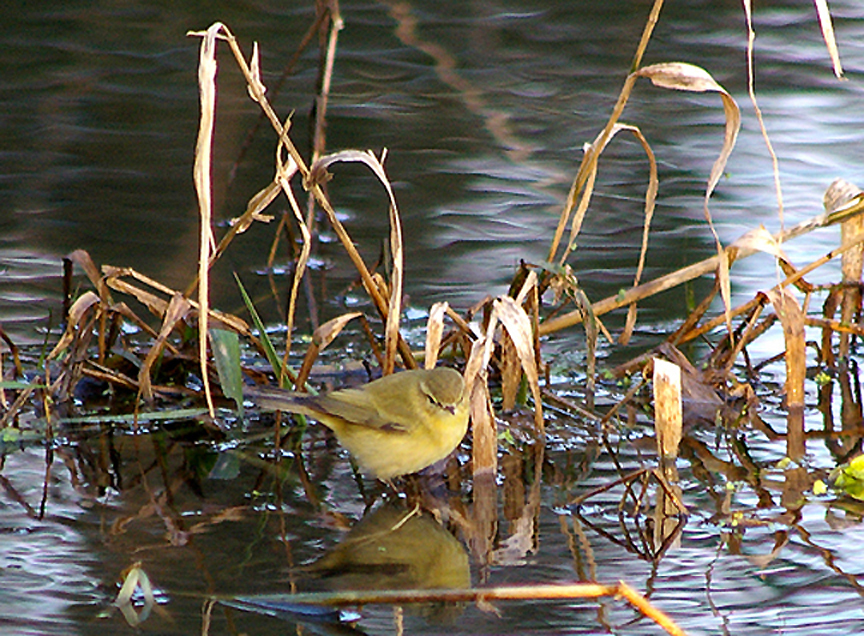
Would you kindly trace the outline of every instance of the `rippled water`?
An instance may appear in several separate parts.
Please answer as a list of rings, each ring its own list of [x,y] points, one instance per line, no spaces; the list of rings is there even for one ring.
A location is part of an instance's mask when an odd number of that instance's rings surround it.
[[[393,2],[346,2],[328,119],[328,148],[389,148],[388,167],[405,221],[408,294],[418,308],[444,298],[459,308],[505,288],[519,259],[543,260],[584,144],[592,140],[606,121],[629,66],[649,2]],[[253,39],[260,43],[265,82],[274,82],[312,19],[311,3],[163,3],[146,7],[124,3],[42,3],[1,9],[0,224],[0,322],[18,343],[37,343],[59,321],[61,257],[73,249],[86,248],[98,264],[129,265],[170,285],[185,288],[195,269],[198,233],[190,171],[197,124],[196,41],[184,35],[218,19],[230,26],[248,52]],[[141,560],[163,603],[139,628],[146,633],[201,633],[201,593],[246,594],[284,590],[304,579],[294,568],[313,562],[342,539],[339,517],[314,514],[292,472],[279,489],[254,459],[267,447],[243,447],[235,479],[214,479],[209,441],[117,434],[70,440],[51,457],[42,517],[45,449],[16,450],[5,455],[0,513],[0,631],[18,634],[131,633],[132,629],[110,605],[121,569]],[[616,474],[610,461],[589,462],[593,439],[588,435],[553,448],[549,462],[564,473],[585,461],[593,471],[584,478],[549,479],[543,490],[536,545],[521,564],[495,565],[487,575],[495,583],[573,580],[584,574],[602,581],[628,580],[692,634],[849,634],[864,631],[856,551],[864,532],[857,516],[810,503],[792,528],[774,518],[784,512],[778,485],[759,525],[735,531],[712,520],[726,484],[711,489],[681,466],[690,517],[681,542],[654,567],[589,529],[590,558],[577,559],[573,511],[560,503]],[[836,176],[864,186],[864,109],[864,11],[857,0],[831,1],[847,82],[834,80],[811,3],[776,3],[756,9],[758,97],[781,169],[788,226],[820,213],[822,192]],[[684,60],[702,65],[735,96],[743,111],[743,129],[711,206],[719,233],[728,242],[759,223],[778,229],[770,161],[746,95],[743,17],[738,3],[688,2],[666,6],[644,62]],[[662,184],[648,261],[648,278],[711,255],[714,247],[702,217],[701,192],[723,139],[719,97],[666,91],[640,84],[622,119],[642,127],[659,160]],[[602,162],[596,197],[572,266],[594,300],[628,285],[637,259],[647,167],[637,142],[622,137]],[[449,626],[407,613],[408,633],[608,633],[660,633],[620,603],[499,603],[500,618],[471,606]],[[229,57],[221,59],[216,178],[220,219],[235,216],[272,175],[273,137],[262,128],[228,190],[227,174],[256,115]],[[374,261],[386,236],[386,203],[382,189],[359,169],[338,167],[331,188],[338,209],[368,261]],[[229,271],[235,268],[254,291],[266,289],[261,272],[272,230],[260,226],[236,243],[217,273],[215,301],[230,312],[240,306]],[[294,111],[293,139],[304,149],[318,53],[310,49],[275,101],[280,114]],[[319,468],[327,502],[353,523],[364,508],[343,459]],[[647,302],[640,313],[642,345],[683,317],[683,290]],[[216,607],[212,633],[267,633],[286,629],[278,620]],[[344,289],[353,272],[338,246],[324,241],[315,282],[332,292]],[[775,275],[768,257],[753,257],[733,270],[737,296],[745,300]],[[794,261],[805,264],[838,244],[836,229],[811,234],[787,248]],[[393,633],[393,611],[371,606],[359,626],[370,633]],[[785,450],[753,433],[751,451],[768,463],[781,459]],[[593,521],[614,534],[618,521],[600,506]],[[832,466],[828,450],[811,445],[812,465]],[[767,338],[751,355],[772,355],[780,344]],[[788,542],[771,561],[764,558],[786,530]],[[740,531],[739,554],[720,544]],[[813,280],[835,280],[837,271],[829,266]],[[310,450],[320,463],[328,454],[317,441]],[[624,444],[622,458],[638,463],[637,451]],[[566,337],[557,347],[567,352],[575,347]]]

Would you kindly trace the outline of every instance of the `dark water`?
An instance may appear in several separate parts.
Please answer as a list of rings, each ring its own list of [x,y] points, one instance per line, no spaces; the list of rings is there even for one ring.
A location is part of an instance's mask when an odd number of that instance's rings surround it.
[[[584,143],[592,141],[607,119],[628,69],[650,5],[646,2],[537,2],[345,2],[328,122],[328,148],[389,149],[388,168],[405,222],[407,292],[420,310],[443,298],[460,308],[505,288],[519,260],[543,261]],[[0,8],[0,127],[0,322],[19,343],[39,342],[60,313],[60,258],[73,249],[87,249],[96,263],[130,266],[180,289],[194,276],[198,232],[190,170],[197,126],[196,41],[184,35],[220,19],[230,27],[248,52],[259,41],[265,82],[273,83],[313,18],[310,3],[42,3]],[[120,570],[139,560],[159,590],[160,608],[139,628],[146,633],[201,633],[203,592],[242,594],[289,590],[298,566],[311,563],[342,539],[336,522],[313,512],[292,472],[277,499],[275,481],[255,459],[267,446],[242,446],[236,479],[201,478],[209,443],[121,435],[71,440],[51,457],[44,517],[38,519],[47,464],[44,448],[12,452],[5,458],[0,530],[0,627],[5,634],[132,633],[132,629],[110,605]],[[561,503],[614,475],[612,463],[601,458],[583,483],[570,476],[543,485],[535,550],[490,568],[490,583],[574,580],[628,581],[693,634],[850,634],[864,630],[859,590],[861,519],[812,502],[792,527],[781,518],[781,485],[771,491],[775,500],[744,532],[717,523],[712,514],[727,491],[721,478],[713,491],[686,471],[683,497],[692,510],[681,543],[654,567],[588,530],[592,568],[579,563],[572,545],[573,517]],[[864,186],[864,110],[864,8],[855,0],[833,1],[831,7],[848,82],[834,80],[811,3],[775,3],[757,9],[757,91],[781,170],[787,226],[820,213],[822,193],[836,176]],[[644,62],[684,60],[703,66],[733,94],[743,111],[743,129],[711,206],[719,233],[728,242],[760,222],[773,231],[779,227],[769,158],[746,94],[744,18],[737,2],[687,2],[665,8]],[[641,126],[659,159],[661,184],[647,278],[712,255],[713,243],[701,212],[701,191],[721,145],[723,120],[719,97],[665,91],[643,84],[632,97],[622,120]],[[572,265],[590,297],[597,300],[628,285],[637,259],[647,167],[638,143],[622,136],[602,160],[596,195]],[[605,603],[501,603],[501,618],[470,607],[451,625],[407,614],[408,633],[608,633],[660,633],[617,601]],[[228,188],[228,174],[256,115],[230,57],[222,52],[216,141],[216,200],[220,220],[240,214],[248,198],[272,178],[273,137],[262,128]],[[332,198],[367,261],[374,262],[386,237],[386,201],[382,189],[360,169],[336,167]],[[240,311],[231,269],[262,297],[264,264],[273,229],[262,225],[238,240],[217,270],[214,299],[223,310]],[[310,48],[274,102],[280,115],[295,111],[292,139],[305,150],[318,53]],[[328,504],[354,522],[363,506],[343,460],[320,470]],[[647,302],[640,313],[642,345],[685,315],[683,290]],[[331,296],[348,285],[353,271],[338,245],[324,242],[313,280]],[[282,633],[279,620],[214,609],[212,633]],[[735,293],[744,300],[776,277],[768,257],[755,257],[734,269]],[[551,446],[550,462],[557,468],[577,466],[594,452],[588,432]],[[787,249],[795,263],[806,263],[837,245],[837,229],[811,234]],[[392,610],[369,607],[360,626],[370,633],[394,633]],[[773,466],[786,451],[754,433],[751,451]],[[729,479],[733,507],[755,506],[757,494]],[[827,449],[810,446],[812,466],[833,466]],[[765,339],[751,355],[773,355],[780,340]],[[612,529],[618,521],[598,506],[599,526]],[[789,538],[772,560],[757,558],[771,553],[781,531]],[[582,350],[577,332],[556,347]],[[829,266],[813,280],[836,280],[836,269]],[[722,542],[741,532],[738,553]],[[623,458],[637,462],[636,451],[622,445]],[[262,310],[274,320],[276,312],[262,300]],[[501,539],[514,531],[502,521]],[[782,485],[784,471],[768,471]]]

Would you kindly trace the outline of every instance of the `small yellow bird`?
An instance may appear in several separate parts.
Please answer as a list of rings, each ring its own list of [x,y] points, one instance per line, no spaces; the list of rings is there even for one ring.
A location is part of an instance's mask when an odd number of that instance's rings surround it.
[[[342,389],[326,394],[314,396],[272,387],[256,387],[245,392],[259,407],[309,415],[333,430],[339,442],[353,455],[364,472],[383,480],[419,471],[448,456],[458,445],[466,434],[468,419],[468,399],[462,375],[446,366],[430,370],[410,370],[383,377],[358,388]]]

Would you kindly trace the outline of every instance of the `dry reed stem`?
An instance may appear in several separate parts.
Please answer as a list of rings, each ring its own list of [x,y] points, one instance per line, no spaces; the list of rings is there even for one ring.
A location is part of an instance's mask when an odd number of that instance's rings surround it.
[[[755,86],[753,56],[755,34],[752,23],[752,0],[743,0],[744,9],[748,35],[747,50],[746,48],[748,93],[764,140],[772,162],[772,167],[775,189],[778,205],[778,213],[780,228],[784,229],[784,207],[778,159],[771,143],[755,93]]]
[[[548,600],[593,599],[608,597],[623,598],[642,614],[656,623],[669,634],[675,636],[684,636],[685,632],[670,618],[624,581],[611,585],[592,583],[517,585],[464,589],[349,591],[318,593],[312,592],[287,595],[258,595],[252,598],[261,602],[273,601],[332,606],[378,604],[393,604],[447,602],[464,602],[487,603],[504,600]]]
[[[598,301],[592,305],[594,315],[599,316],[631,303],[651,296],[712,272],[718,268],[721,259],[717,256],[713,256],[660,277],[619,294]],[[787,230],[782,230],[772,235],[776,242],[782,243],[810,232],[816,229],[829,226],[864,212],[864,196],[858,196],[846,206],[810,218]],[[545,321],[540,326],[540,335],[547,335],[582,322],[582,311],[575,310]],[[756,250],[746,249],[736,249],[735,259],[738,260],[752,255]],[[843,246],[838,250],[832,251],[833,257],[852,246]],[[731,250],[727,246],[726,253]]]
[[[326,146],[325,134],[326,130],[326,116],[338,41],[338,34],[344,27],[339,8],[338,0],[325,0],[326,9],[324,13],[328,14],[330,25],[328,40],[323,66],[320,76],[320,92],[316,99],[315,120],[313,139],[313,151],[312,158],[310,163],[314,164],[324,151]]]
[[[803,413],[805,405],[806,353],[805,346],[804,315],[796,299],[787,289],[777,290],[772,289],[765,293],[774,305],[775,312],[780,319],[784,334],[786,370],[785,395],[788,412],[787,437],[787,455],[793,459],[800,459],[803,455],[804,442],[803,421]]]
[[[612,131],[624,109],[635,81],[634,73],[640,67],[643,56],[659,18],[659,14],[664,0],[655,0],[645,26],[631,66],[630,73],[626,79],[606,126],[592,145],[585,150],[585,154],[572,184],[554,236],[547,261],[554,262],[564,230],[572,213],[577,198],[582,194],[579,207],[573,219],[570,243],[571,247],[575,240],[574,227],[577,235],[588,204],[596,176],[596,163],[599,156],[595,149],[605,147],[612,135]],[[562,265],[566,254],[561,260]]]
[[[658,23],[659,17],[663,4],[663,0],[655,0],[646,23],[631,65],[630,72],[635,72],[641,65],[643,57],[654,29]]]
[[[851,249],[864,243],[864,237],[857,237],[856,239],[835,249],[830,251],[818,259],[799,269],[777,284],[774,289],[784,288],[795,284],[809,273],[833,259]],[[724,315],[710,320],[702,325],[689,331],[676,342],[680,343],[687,342],[713,330],[725,320]],[[731,312],[732,317],[737,317],[763,302],[758,295],[757,297],[735,308]]]

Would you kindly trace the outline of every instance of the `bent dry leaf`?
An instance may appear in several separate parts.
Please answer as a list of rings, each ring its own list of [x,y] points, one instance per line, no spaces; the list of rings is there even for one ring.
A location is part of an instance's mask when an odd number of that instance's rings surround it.
[[[497,471],[497,425],[489,393],[487,378],[488,374],[487,370],[491,358],[494,341],[493,335],[498,321],[495,312],[493,312],[485,335],[481,335],[473,343],[464,373],[465,384],[470,400],[470,415],[472,430],[472,465],[475,478],[481,474],[495,475]]]
[[[735,144],[741,123],[740,110],[734,99],[706,70],[692,64],[680,62],[672,62],[653,65],[642,68],[635,75],[648,78],[654,85],[665,88],[691,92],[716,92],[720,94],[723,103],[725,119],[724,143],[720,153],[712,167],[704,197],[704,214],[717,244],[718,256],[720,260],[718,271],[721,293],[726,314],[727,329],[732,336],[731,314],[731,284],[729,279],[728,262],[725,258],[722,245],[711,218],[708,202],[725,169],[726,164]]]
[[[843,80],[845,79],[834,32],[832,20],[829,8],[826,0],[814,0],[821,31],[832,62],[834,73],[837,78]]]
[[[493,302],[494,312],[509,335],[529,384],[534,401],[535,419],[535,426],[541,439],[544,431],[542,404],[540,393],[538,370],[533,345],[533,333],[530,319],[521,306],[513,299],[508,296],[502,296]]]
[[[165,313],[158,337],[152,346],[139,370],[138,378],[140,395],[149,402],[153,397],[152,388],[150,380],[151,370],[165,346],[172,331],[177,323],[188,315],[192,308],[190,301],[177,292],[172,298]],[[214,406],[208,400],[208,411],[212,415]],[[201,363],[206,372],[206,357]],[[199,329],[203,329],[203,324],[199,321]]]
[[[87,291],[76,300],[71,307],[67,319],[67,327],[60,339],[48,356],[48,360],[52,360],[65,350],[74,339],[76,331],[84,327],[83,320],[91,308],[99,305],[100,301],[99,296],[95,293],[91,291]]]
[[[833,181],[826,190],[823,196],[823,204],[827,215],[833,218],[845,213],[851,216],[860,212],[864,198],[864,192],[856,186],[840,178]]]
[[[390,284],[389,305],[386,314],[384,375],[394,371],[395,357],[400,338],[399,331],[399,319],[401,314],[404,262],[401,223],[394,193],[383,166],[386,150],[382,152],[381,158],[376,157],[371,151],[346,150],[321,157],[311,166],[309,181],[315,183],[327,177],[326,169],[335,162],[359,162],[369,167],[383,185],[389,198],[390,240],[390,247],[392,263],[392,272]]]
[[[317,328],[313,333],[312,340],[308,348],[302,365],[297,378],[297,388],[304,386],[312,369],[315,360],[321,351],[327,347],[341,332],[350,321],[361,316],[363,312],[350,312],[333,318]]]

